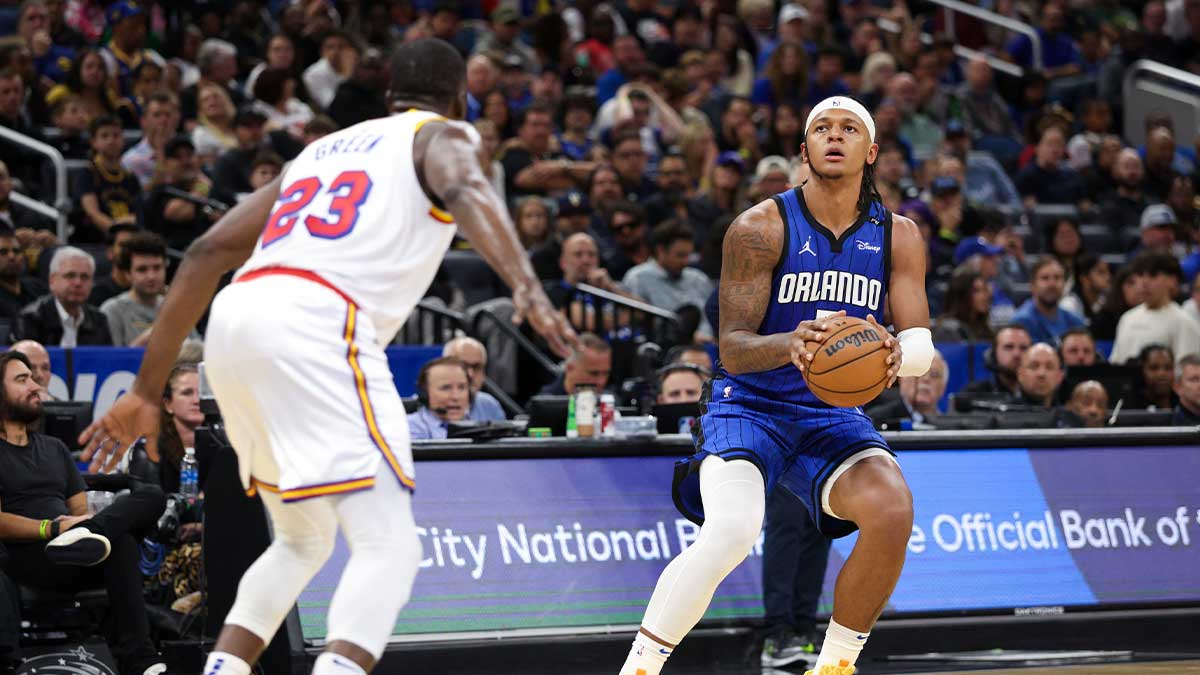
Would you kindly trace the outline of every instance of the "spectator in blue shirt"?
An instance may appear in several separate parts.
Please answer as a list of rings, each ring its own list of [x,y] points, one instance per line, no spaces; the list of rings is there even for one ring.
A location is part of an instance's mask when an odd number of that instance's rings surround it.
[[[473,338],[463,336],[450,341],[443,347],[443,357],[453,357],[458,359],[467,370],[472,401],[466,418],[472,421],[497,421],[507,419],[504,411],[498,400],[489,393],[482,390],[486,377],[488,359],[487,350],[481,342]]]
[[[499,79],[498,70],[490,58],[484,55],[475,55],[468,60],[466,66],[466,81],[467,109],[465,115],[467,121],[474,121],[482,116],[485,96],[495,88]]]
[[[468,372],[462,361],[452,357],[442,357],[429,361],[419,372],[416,384],[422,407],[408,418],[411,439],[446,439],[449,423],[465,420],[469,411],[471,398]]]
[[[1059,5],[1047,2],[1042,9],[1041,24],[1036,30],[1041,43],[1042,66],[1046,77],[1050,79],[1081,73],[1082,58],[1078,49],[1068,34],[1063,32],[1065,18],[1063,10]],[[1026,70],[1033,68],[1033,43],[1027,35],[1019,35],[1007,45],[1006,51],[1013,61]]]
[[[1021,305],[1013,316],[1013,321],[1025,327],[1034,342],[1058,343],[1060,337],[1070,329],[1084,326],[1085,322],[1081,317],[1058,307],[1063,295],[1065,283],[1065,270],[1059,259],[1049,256],[1044,256],[1032,267],[1031,298]]]
[[[612,45],[612,50],[615,66],[599,77],[596,84],[597,90],[596,95],[598,105],[602,104],[615,96],[620,87],[629,81],[629,73],[631,69],[642,64],[645,60],[645,54],[636,36],[627,34],[615,38]]]

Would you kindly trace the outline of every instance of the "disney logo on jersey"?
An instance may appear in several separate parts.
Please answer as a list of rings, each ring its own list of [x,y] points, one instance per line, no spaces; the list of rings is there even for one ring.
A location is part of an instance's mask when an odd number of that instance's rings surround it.
[[[810,272],[788,273],[781,276],[776,302],[781,304],[824,301],[864,307],[873,311],[878,311],[882,295],[882,282],[877,279],[872,279],[860,274],[835,270],[828,270],[820,272]]]
[[[882,342],[882,340],[874,329],[864,329],[841,338],[831,344],[826,345],[823,350],[827,356],[832,356],[845,347],[849,345],[856,347],[860,347],[865,343],[878,342]]]
[[[803,255],[804,253],[808,253],[816,257],[818,256],[815,251],[812,247],[812,238],[810,235],[807,239],[804,245],[800,251],[799,250],[799,255]]]
[[[857,250],[865,250],[870,251],[874,253],[879,253],[881,250],[881,246],[875,245],[865,241],[861,240],[856,240],[857,246]]]

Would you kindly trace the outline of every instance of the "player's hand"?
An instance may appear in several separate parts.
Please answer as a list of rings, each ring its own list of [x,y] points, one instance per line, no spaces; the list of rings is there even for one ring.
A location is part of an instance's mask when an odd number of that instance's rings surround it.
[[[518,290],[513,293],[514,312],[513,321],[516,325],[527,320],[532,328],[546,340],[551,350],[561,358],[567,358],[578,346],[578,339],[574,330],[563,314],[554,307],[539,287],[535,290]]]
[[[808,351],[806,346],[806,342],[822,342],[829,327],[828,320],[846,315],[844,310],[820,319],[802,321],[792,332],[790,338],[790,362],[803,374],[815,355]]]
[[[871,323],[879,333],[887,336],[884,343],[884,347],[892,352],[885,361],[888,367],[887,374],[888,380],[887,387],[891,387],[894,383],[897,377],[898,371],[902,362],[902,354],[901,347],[898,340],[893,336],[880,324],[875,319],[872,314],[868,314],[867,321]]]
[[[126,391],[103,417],[89,425],[78,439],[84,449],[80,458],[90,462],[89,472],[111,472],[130,447],[141,437],[145,437],[147,454],[152,461],[158,461],[157,440],[161,415],[161,402],[144,398],[133,391]]]

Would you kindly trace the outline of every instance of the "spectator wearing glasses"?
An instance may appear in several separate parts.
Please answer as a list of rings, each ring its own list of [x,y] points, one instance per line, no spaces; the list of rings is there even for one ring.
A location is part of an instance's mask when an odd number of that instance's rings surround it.
[[[608,227],[616,244],[615,250],[605,259],[604,266],[614,278],[623,278],[630,269],[649,260],[652,254],[647,237],[647,227],[646,218],[642,209],[631,202],[620,201],[610,210]]]
[[[873,420],[884,421],[909,418],[916,424],[924,423],[929,417],[941,414],[938,405],[945,392],[949,377],[949,368],[942,354],[935,350],[934,357],[929,370],[921,376],[898,378],[899,401],[893,399],[877,405],[868,406],[866,412]]]
[[[470,337],[459,337],[450,341],[444,346],[442,356],[457,358],[467,370],[470,389],[473,399],[466,417],[472,421],[497,421],[507,419],[504,411],[498,400],[489,393],[482,390],[486,377],[488,358],[486,349],[480,341]]]
[[[616,134],[613,142],[612,163],[620,179],[624,195],[627,200],[636,203],[644,202],[656,192],[656,185],[646,176],[647,156],[640,136],[632,131]]]
[[[44,344],[71,348],[83,345],[113,345],[107,318],[96,307],[86,303],[93,286],[95,263],[91,255],[77,247],[65,246],[56,251],[50,263],[50,293],[27,306],[19,314],[14,331],[14,339],[32,339]]]

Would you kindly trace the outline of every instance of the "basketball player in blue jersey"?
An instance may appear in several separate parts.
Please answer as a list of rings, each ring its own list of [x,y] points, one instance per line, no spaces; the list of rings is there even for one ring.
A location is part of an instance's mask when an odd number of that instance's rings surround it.
[[[934,355],[925,290],[925,246],[916,224],[883,208],[872,178],[877,151],[872,117],[860,103],[844,96],[819,102],[807,119],[801,154],[812,170],[809,182],[751,207],[735,220],[725,237],[720,291],[720,368],[702,400],[703,415],[694,436],[698,453],[677,465],[674,490],[675,505],[702,528],[694,544],[665,567],[620,675],[657,675],[674,648],[703,615],[719,582],[745,558],[761,532],[766,495],[779,482],[802,499],[820,531],[834,538],[861,531],[856,545],[837,579],[832,618],[812,675],[852,675],[860,652],[900,576],[913,519],[911,493],[888,446],[859,408],[833,408],[807,390],[802,374],[814,358],[804,344],[824,339],[830,317],[890,318],[899,335],[886,339],[889,386],[897,376],[923,375]]]

